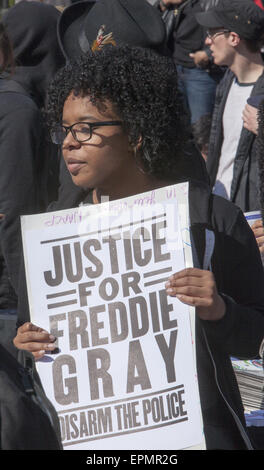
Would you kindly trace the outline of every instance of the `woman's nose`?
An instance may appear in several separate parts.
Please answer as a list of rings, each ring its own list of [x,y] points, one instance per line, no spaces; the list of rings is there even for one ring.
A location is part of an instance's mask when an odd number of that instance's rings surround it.
[[[76,148],[80,147],[81,145],[73,136],[72,132],[69,130],[63,142],[62,147],[65,148],[73,147]]]

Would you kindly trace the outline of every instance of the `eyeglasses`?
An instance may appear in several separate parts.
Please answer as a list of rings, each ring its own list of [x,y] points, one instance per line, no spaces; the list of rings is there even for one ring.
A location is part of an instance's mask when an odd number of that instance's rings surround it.
[[[206,34],[209,39],[213,41],[217,36],[227,33],[231,32],[230,31],[226,29],[223,30],[214,32],[212,31],[206,31]]]
[[[85,122],[77,122],[70,126],[59,125],[52,129],[50,133],[52,142],[58,145],[62,144],[70,131],[72,135],[77,142],[82,143],[87,141],[91,139],[93,133],[93,129],[103,126],[112,126],[121,125],[123,121],[104,121],[102,122],[98,121],[93,123]]]

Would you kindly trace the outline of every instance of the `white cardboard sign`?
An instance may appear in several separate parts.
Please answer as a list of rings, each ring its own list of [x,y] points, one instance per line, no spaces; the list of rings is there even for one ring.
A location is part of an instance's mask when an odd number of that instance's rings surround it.
[[[165,282],[171,274],[193,264],[189,235],[188,182],[116,201],[84,206],[75,209],[22,217],[23,242],[31,320],[57,337],[58,353],[48,354],[38,362],[38,370],[47,394],[57,410],[60,421],[64,449],[146,449],[150,450],[163,449],[204,448],[201,414],[194,353],[194,311],[175,298],[169,297],[165,290]]]

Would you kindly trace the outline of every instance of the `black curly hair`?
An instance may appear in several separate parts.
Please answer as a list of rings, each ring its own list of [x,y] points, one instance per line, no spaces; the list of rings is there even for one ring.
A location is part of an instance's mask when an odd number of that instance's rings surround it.
[[[47,112],[48,122],[50,129],[61,122],[64,102],[72,91],[77,96],[90,96],[93,104],[100,106],[106,99],[111,102],[116,113],[122,121],[125,132],[127,132],[131,145],[135,146],[142,138],[140,157],[146,171],[162,179],[177,177],[183,179],[187,179],[194,163],[194,153],[187,150],[187,142],[192,138],[188,118],[184,111],[182,103],[182,97],[177,88],[177,76],[175,66],[170,58],[161,56],[147,49],[124,46],[125,47],[109,47],[104,50],[89,54],[82,58],[77,62],[67,65],[58,72],[49,89],[48,95]]]

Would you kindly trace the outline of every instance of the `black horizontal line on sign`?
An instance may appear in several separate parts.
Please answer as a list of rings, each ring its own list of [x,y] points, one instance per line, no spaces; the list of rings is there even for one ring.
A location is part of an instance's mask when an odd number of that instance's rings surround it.
[[[160,274],[167,272],[168,272],[172,271],[172,267],[168,267],[168,268],[161,269],[159,270],[153,271],[146,273],[143,274],[143,277],[149,277]]]
[[[168,422],[161,424],[151,426],[139,429],[135,429],[106,435],[101,435],[97,437],[87,438],[82,440],[74,441],[70,442],[62,443],[64,447],[75,444],[80,444],[85,442],[89,442],[101,439],[103,439],[125,435],[134,433],[139,432],[149,431],[150,430],[159,428],[179,423],[188,420],[188,416],[183,418],[177,419],[173,421]]]
[[[49,299],[59,297],[61,296],[74,294],[76,293],[76,289],[71,290],[67,291],[51,294],[46,295],[46,298]]]
[[[99,230],[87,233],[64,237],[56,239],[41,241],[40,244],[44,244],[56,242],[78,238],[85,237],[83,236],[88,236],[101,233],[108,232],[111,230],[122,229],[129,226],[137,225],[137,224],[164,217],[166,216],[166,213],[155,216],[145,219],[141,219],[135,222],[131,222],[127,224],[106,228],[108,229]]]
[[[144,284],[144,287],[150,286],[156,284],[163,283],[161,282],[165,282],[169,279],[167,277],[165,278],[159,279],[154,281],[150,281]]]
[[[70,301],[66,301],[58,303],[52,304],[47,305],[48,309],[50,309],[62,307],[69,305],[76,304],[77,302],[77,300],[72,300]]]

